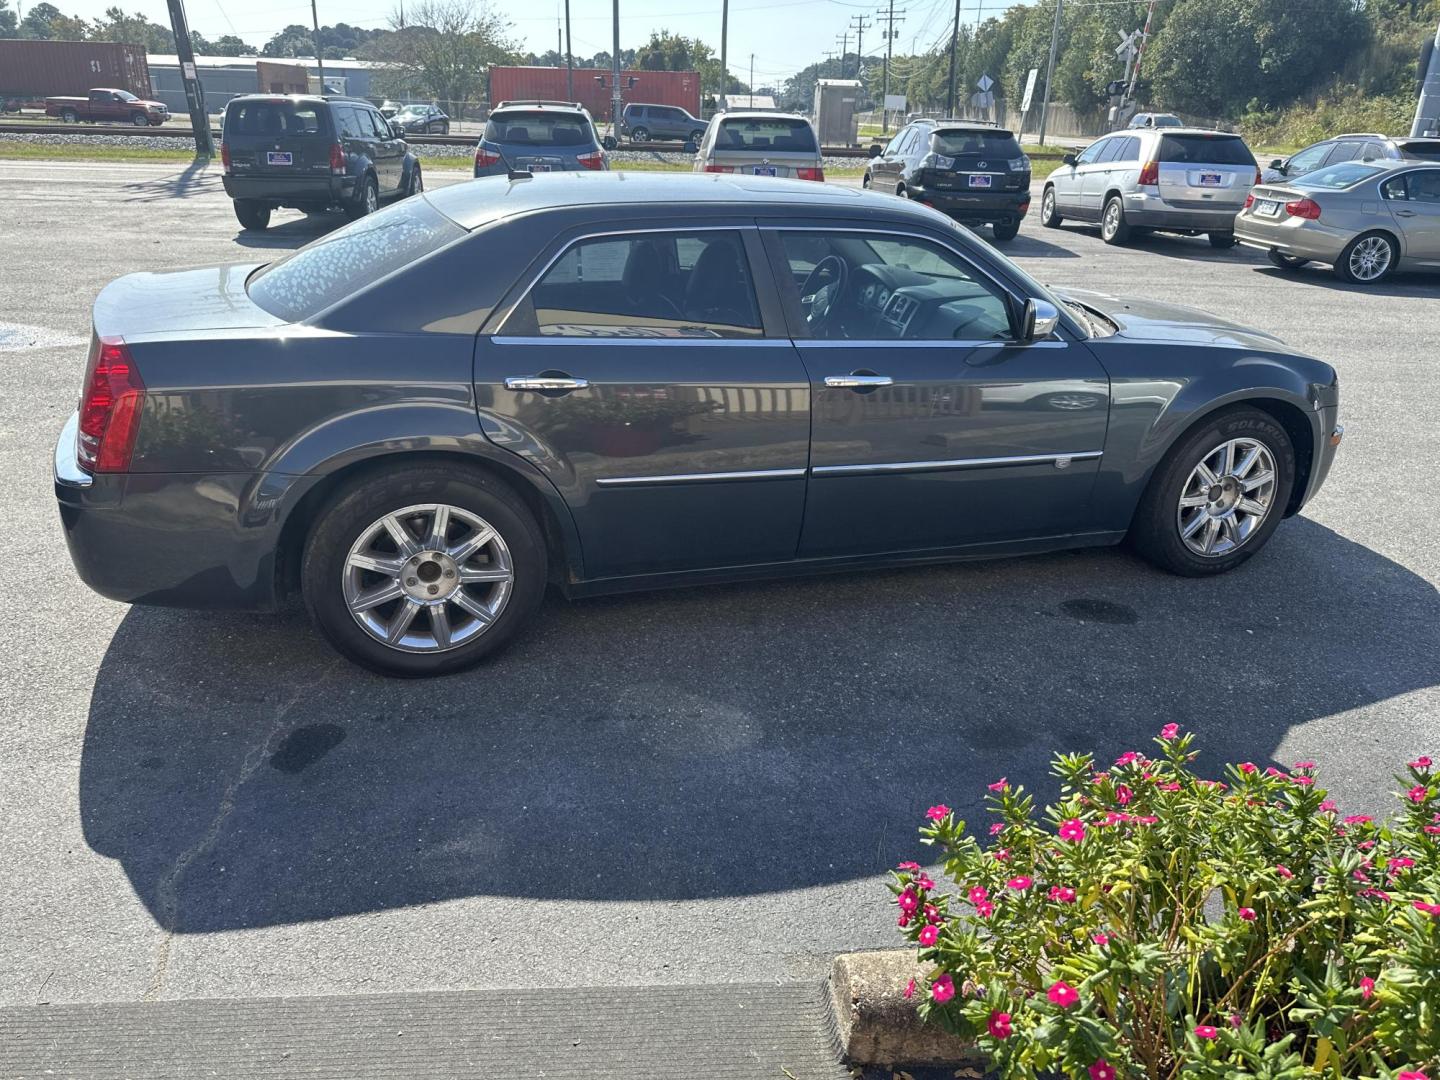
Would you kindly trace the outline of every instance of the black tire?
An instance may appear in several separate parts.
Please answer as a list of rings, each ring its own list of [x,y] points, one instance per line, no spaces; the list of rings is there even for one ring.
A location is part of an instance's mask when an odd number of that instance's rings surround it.
[[[1393,238],[1385,233],[1374,231],[1358,235],[1347,244],[1334,264],[1334,271],[1341,279],[1351,283],[1367,285],[1377,284],[1389,277],[1393,272],[1399,260],[1398,246]],[[1383,268],[1376,274],[1368,276],[1357,272],[1351,265],[1352,258],[1362,243],[1368,243],[1381,240],[1389,252],[1388,260]]]
[[[1286,255],[1274,249],[1269,249],[1267,253],[1267,259],[1276,267],[1285,270],[1296,270],[1308,264],[1311,261],[1307,258]]]
[[[423,177],[421,169],[417,161],[412,167],[409,182],[404,193],[404,197],[409,197],[421,194],[424,189]]]
[[[871,179],[868,172],[862,176],[862,189],[868,190],[871,186]]]
[[[1104,242],[1111,245],[1123,245],[1130,239],[1131,227],[1125,219],[1122,199],[1116,195],[1110,197],[1106,202],[1102,212],[1101,229],[1101,237]]]
[[[698,145],[702,140],[704,136],[704,129],[698,129],[690,133],[687,141],[695,142]]]
[[[134,113],[131,119],[132,125],[137,127],[150,125],[150,121],[146,115],[142,113]]]
[[[323,635],[342,655],[362,666],[389,676],[424,677],[454,673],[470,667],[510,642],[534,614],[544,596],[548,559],[541,529],[523,502],[508,486],[481,469],[421,464],[359,477],[336,492],[316,517],[306,542],[301,567],[301,584],[307,610]],[[404,651],[381,642],[360,625],[347,604],[344,591],[345,564],[351,548],[368,528],[387,514],[413,505],[439,502],[477,515],[497,533],[508,550],[513,571],[510,593],[492,622],[469,640],[443,651],[422,652]],[[375,609],[384,617],[386,604]]]
[[[1181,576],[1198,577],[1222,573],[1238,566],[1264,547],[1284,516],[1296,475],[1295,451],[1287,434],[1270,415],[1252,407],[1236,406],[1203,419],[1180,438],[1157,467],[1138,505],[1127,540],[1133,548],[1154,565]],[[1230,439],[1246,438],[1264,444],[1275,464],[1274,481],[1267,513],[1254,530],[1229,553],[1203,556],[1191,550],[1180,535],[1179,502],[1193,471],[1206,455]]]
[[[271,217],[272,209],[268,204],[248,199],[235,199],[233,205],[236,216],[242,227],[247,230],[262,231],[267,228]]]
[[[643,127],[635,127],[630,134],[630,141],[637,143],[649,141],[649,130]]]
[[[1047,186],[1042,193],[1040,221],[1041,225],[1048,228],[1055,228],[1060,226],[1064,219],[1058,212],[1056,198],[1053,186]]]
[[[355,199],[345,207],[345,214],[353,220],[361,218],[378,209],[379,201],[378,185],[374,176],[367,174],[363,179],[357,190]]]
[[[1207,236],[1209,243],[1212,248],[1224,250],[1234,247],[1238,242],[1233,232],[1209,232]]]
[[[61,117],[63,123],[77,123],[79,118],[77,112],[71,109],[62,110]]]
[[[992,228],[994,239],[999,242],[1007,242],[1014,239],[1018,234],[1021,226],[1017,221],[1010,223],[993,223]]]

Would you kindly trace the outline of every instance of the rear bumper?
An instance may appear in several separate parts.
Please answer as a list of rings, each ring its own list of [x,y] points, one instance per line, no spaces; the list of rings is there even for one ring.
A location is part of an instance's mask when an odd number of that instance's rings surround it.
[[[281,177],[238,175],[224,175],[223,180],[224,191],[233,199],[253,199],[289,206],[321,202],[330,203],[349,201],[354,197],[356,178],[348,176],[305,176]]]
[[[1236,215],[1242,207],[1238,205],[1221,206],[1213,210],[1172,207],[1157,196],[1142,192],[1127,192],[1124,201],[1125,216],[1129,224],[1144,227],[1202,232],[1230,232],[1234,230]]]
[[[921,188],[913,188],[908,192],[912,200],[922,202],[962,222],[1001,223],[1018,223],[1028,210],[1031,197],[1030,189],[997,191],[978,193]]]
[[[1302,218],[1288,217],[1274,222],[1257,218],[1252,214],[1243,214],[1236,220],[1235,235],[1243,245],[1267,251],[1273,250],[1288,256],[1333,263],[1355,234],[1352,230],[1333,229],[1317,221]]]

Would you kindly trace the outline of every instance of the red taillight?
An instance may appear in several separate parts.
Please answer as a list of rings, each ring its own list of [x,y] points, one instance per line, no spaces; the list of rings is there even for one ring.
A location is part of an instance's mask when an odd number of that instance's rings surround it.
[[[120,337],[98,338],[91,354],[79,409],[79,422],[76,444],[78,463],[90,472],[123,472],[129,468],[143,409],[145,387],[128,349]]]
[[[220,148],[220,152],[223,170],[227,174],[232,173],[232,164],[230,150],[227,143],[222,141]]]
[[[797,177],[802,180],[824,182],[824,177],[823,168],[812,168],[802,167],[797,169]]]
[[[1286,202],[1285,208],[1288,215],[1317,221],[1321,215],[1321,207],[1315,202],[1307,197],[1302,199]]]
[[[1031,200],[1027,199],[1021,203],[1018,208],[1018,214],[1021,216],[1027,215]]]
[[[578,155],[577,159],[583,168],[590,170],[600,170],[604,168],[605,158],[604,150],[598,150],[589,153]]]
[[[1248,210],[1253,206],[1255,200],[1253,193],[1248,194],[1244,203],[1243,209]]]
[[[1158,161],[1152,160],[1144,163],[1139,174],[1138,183],[1143,186],[1153,186],[1158,184]]]
[[[331,144],[329,151],[329,164],[332,174],[343,175],[346,170],[346,156],[342,146],[339,142]]]
[[[474,158],[474,163],[477,168],[483,168],[492,166],[500,161],[500,154],[496,152],[491,152],[477,145]]]
[[[1254,181],[1254,186],[1257,186],[1263,183],[1263,175],[1261,170],[1257,164]]]
[[[703,170],[708,173],[732,173],[736,171],[734,167],[718,165],[706,165]]]

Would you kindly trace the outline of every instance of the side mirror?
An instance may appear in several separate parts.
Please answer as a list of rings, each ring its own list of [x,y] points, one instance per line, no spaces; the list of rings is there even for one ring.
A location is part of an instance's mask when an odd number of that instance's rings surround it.
[[[685,141],[683,148],[684,152],[691,154],[698,153],[699,148],[698,144],[693,139]]]
[[[878,144],[871,144],[868,149],[868,157],[874,159],[882,156],[883,152],[883,148]]]
[[[607,150],[615,150],[618,146],[618,140],[612,135],[606,135],[601,140],[602,147]]]
[[[1062,159],[1062,164],[1068,166],[1074,166],[1078,160],[1074,153],[1066,153]]]
[[[1285,159],[1275,158],[1269,164],[1268,168],[1284,173],[1286,170],[1286,164]]]
[[[399,123],[391,121],[389,124],[390,129],[393,137],[402,139],[405,133],[403,128]]]
[[[1027,344],[1048,338],[1054,331],[1059,321],[1060,313],[1054,306],[1047,301],[1033,298],[1026,298],[1021,314],[1020,323],[1020,331],[1017,337],[1019,344]]]

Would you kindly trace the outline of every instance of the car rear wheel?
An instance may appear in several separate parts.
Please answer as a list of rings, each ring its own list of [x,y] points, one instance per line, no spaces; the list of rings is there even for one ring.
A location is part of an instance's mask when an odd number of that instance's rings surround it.
[[[995,240],[1002,242],[1013,240],[1018,234],[1020,228],[1019,223],[995,223],[992,227],[993,233]]]
[[[648,142],[650,137],[648,130],[643,127],[637,127],[632,130],[630,137],[632,142]]]
[[[354,220],[375,212],[379,206],[378,186],[374,177],[367,175],[363,180],[355,201],[346,208],[346,214]]]
[[[1296,270],[1308,264],[1310,260],[1306,258],[1287,255],[1271,248],[1267,253],[1267,257],[1272,264],[1278,268],[1286,270]]]
[[[1388,276],[1393,271],[1399,255],[1397,245],[1389,236],[1377,231],[1356,236],[1345,248],[1334,265],[1335,272],[1345,281],[1362,284],[1376,284]]]
[[[386,674],[411,678],[446,674],[466,669],[509,642],[533,615],[544,595],[547,555],[540,529],[523,502],[506,486],[478,469],[418,465],[364,477],[340,490],[319,515],[307,541],[300,573],[306,606],[321,632],[340,652],[358,664]]]
[[[1101,229],[1101,238],[1106,244],[1117,245],[1126,243],[1130,237],[1130,227],[1126,221],[1120,196],[1112,196],[1106,203],[1102,214]]]
[[[79,118],[77,112],[72,109],[64,109],[61,114],[62,123],[77,123]]]
[[[1057,209],[1056,198],[1054,189],[1051,185],[1045,189],[1042,195],[1040,219],[1042,226],[1050,228],[1058,227],[1064,221]]]
[[[1209,243],[1212,248],[1221,249],[1228,249],[1235,246],[1238,242],[1233,232],[1211,232],[1207,234]]]
[[[269,205],[255,200],[243,199],[238,199],[233,202],[236,218],[245,230],[263,231],[267,228],[271,217],[272,209]]]
[[[1157,566],[1183,576],[1206,576],[1224,572],[1244,562],[1264,546],[1285,514],[1296,472],[1294,449],[1285,431],[1267,414],[1251,407],[1236,407],[1202,421],[1194,430],[1182,437],[1157,468],[1138,506],[1128,540],[1142,556]]]

